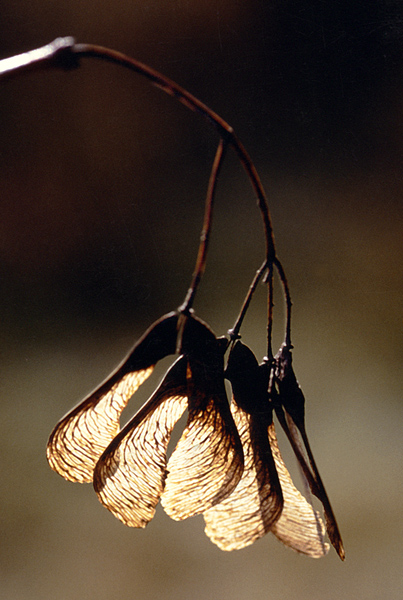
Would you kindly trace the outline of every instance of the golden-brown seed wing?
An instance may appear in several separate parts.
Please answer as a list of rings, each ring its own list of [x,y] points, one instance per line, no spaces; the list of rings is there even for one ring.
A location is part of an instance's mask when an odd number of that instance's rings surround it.
[[[231,405],[231,409],[242,443],[244,454],[244,470],[241,480],[233,492],[221,503],[208,510],[203,514],[206,524],[205,533],[220,549],[229,551],[242,548],[251,544],[257,539],[265,535],[280,516],[282,507],[282,494],[270,449],[267,436],[267,430],[262,432],[265,436],[265,440],[259,435],[252,440],[254,427],[251,421],[254,417],[244,411],[233,401]]]
[[[277,407],[276,413],[280,423],[284,430],[289,440],[304,475],[312,493],[322,502],[325,514],[326,530],[330,541],[336,550],[341,560],[345,560],[345,551],[334,513],[322,481],[313,456],[306,433],[304,422],[296,423],[283,407]]]
[[[187,396],[169,396],[156,408],[145,405],[135,424],[130,427],[123,437],[119,436],[119,443],[108,448],[98,463],[95,471],[94,486],[101,503],[126,525],[133,527],[144,527],[153,517],[163,489],[166,472],[166,450],[173,427],[180,418],[187,407]]]
[[[68,480],[82,483],[92,481],[94,468],[96,463],[104,450],[119,431],[119,418],[128,401],[147,377],[152,373],[153,366],[124,374],[119,370],[108,380],[76,407],[57,424],[50,437],[47,448],[47,457],[51,468]]]
[[[281,406],[277,406],[276,411],[277,416],[291,444],[295,454],[308,483],[312,493],[322,502],[325,515],[327,534],[342,561],[345,557],[345,552],[335,516],[314,459],[306,433],[304,411],[305,398],[297,380],[292,365],[291,347],[283,344],[276,356],[276,376]]]
[[[166,475],[166,452],[172,430],[175,424],[180,418],[187,407],[186,360],[182,356],[169,370],[158,388],[151,397],[111,443],[100,458],[96,466],[94,476],[94,487],[101,502],[118,518],[128,526],[143,527],[152,519],[163,488]]]
[[[295,488],[281,455],[278,445],[274,425],[269,425],[269,439],[282,489],[284,501],[283,512],[270,531],[283,543],[296,551],[310,556],[314,558],[319,558],[327,554],[330,545],[325,542],[325,527],[319,515],[299,491]]]
[[[137,527],[144,527],[152,518],[163,489],[166,473],[166,452],[172,429],[187,407],[185,367],[187,362],[182,357],[173,365],[156,391],[107,448],[96,465],[94,476],[94,487],[101,502],[118,518],[128,526]]]
[[[151,326],[136,343],[133,349],[118,369],[101,385],[57,424],[50,437],[47,448],[47,455],[50,467],[68,480],[84,483],[92,481],[95,464],[104,450],[119,431],[119,418],[129,399],[153,370],[155,364],[163,357],[175,353],[177,336],[178,314],[173,312],[162,317]]]
[[[226,401],[213,396],[200,410],[190,410],[187,425],[168,463],[168,472],[165,488],[160,501],[168,515],[175,520],[181,520],[202,512],[221,501],[232,492],[242,475],[243,465],[242,447]]]

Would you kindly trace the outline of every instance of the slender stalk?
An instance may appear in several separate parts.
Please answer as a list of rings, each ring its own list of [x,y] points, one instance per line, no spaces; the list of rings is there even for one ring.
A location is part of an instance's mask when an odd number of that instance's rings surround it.
[[[265,278],[265,282],[268,286],[268,297],[267,301],[268,305],[268,313],[267,336],[267,355],[266,359],[270,361],[273,357],[272,342],[273,316],[274,299],[273,280],[273,264],[271,263],[266,274]]]
[[[234,341],[240,337],[239,332],[245,316],[248,309],[254,293],[258,284],[267,268],[267,260],[265,260],[259,269],[258,269],[250,286],[247,294],[245,298],[240,312],[238,316],[232,329],[228,330],[228,334],[231,340]]]
[[[183,303],[179,309],[184,314],[188,314],[191,310],[198,287],[205,269],[209,241],[211,232],[213,209],[215,194],[218,178],[225,155],[227,143],[221,138],[218,146],[210,175],[208,188],[206,196],[204,219],[203,226],[200,238],[200,243],[191,285],[188,290],[187,294]]]
[[[285,338],[284,342],[287,347],[292,347],[291,338],[291,313],[292,303],[288,283],[283,267],[281,263],[277,257],[272,261],[276,268],[280,278],[283,287],[286,306],[286,325]]]

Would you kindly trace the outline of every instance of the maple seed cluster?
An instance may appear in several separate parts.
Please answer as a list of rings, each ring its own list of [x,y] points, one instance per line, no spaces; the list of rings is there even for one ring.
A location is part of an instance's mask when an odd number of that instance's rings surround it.
[[[291,351],[291,299],[285,272],[277,256],[267,199],[254,164],[231,126],[201,101],[173,81],[143,63],[112,49],[90,44],[77,44],[72,36],[57,39],[43,47],[0,61],[0,79],[23,73],[52,68],[68,71],[80,67],[80,59],[97,58],[125,68],[147,79],[153,85],[205,120],[220,138],[210,173],[198,254],[191,284],[181,308],[164,316],[150,327],[136,344],[124,362],[93,392],[57,424],[48,441],[47,455],[50,466],[67,480],[78,482],[92,482],[99,499],[118,518],[131,527],[144,527],[152,518],[159,500],[171,518],[179,520],[202,513],[206,523],[206,535],[223,550],[241,549],[269,532],[291,548],[312,557],[322,557],[328,550],[325,533],[340,557],[344,560],[344,550],[337,524],[310,447],[305,428],[304,397],[293,371]],[[217,338],[208,326],[193,314],[193,305],[198,287],[205,271],[217,181],[228,148],[232,148],[249,180],[262,218],[266,245],[265,261],[255,275],[235,324],[226,337]],[[240,341],[240,329],[256,287],[263,276],[268,289],[267,356],[260,365],[251,350]],[[120,430],[120,417],[129,400],[150,375],[158,361],[169,355],[177,355],[177,359],[168,371],[159,386],[135,416]],[[304,497],[295,487],[279,451],[273,420],[274,413],[285,432],[300,466],[309,493]],[[286,308],[286,330],[283,344],[275,356],[272,352],[273,299],[273,271],[278,274],[283,289]],[[173,428],[186,410],[188,416],[186,426],[171,456],[167,460],[167,449]],[[325,524],[310,502],[311,493],[323,504]],[[225,385],[225,377],[232,386],[232,402],[228,402]]]
[[[78,482],[92,482],[99,499],[122,522],[131,527],[144,527],[152,519],[159,499],[168,516],[178,520],[202,513],[206,523],[205,533],[223,550],[241,549],[270,531],[288,547],[312,557],[320,557],[326,554],[325,529],[341,558],[345,555],[334,516],[307,442],[304,423],[304,399],[292,369],[290,349],[283,346],[273,360],[259,364],[251,350],[241,342],[216,337],[206,324],[192,314],[185,315],[177,311],[164,316],[145,332],[121,366],[99,387],[59,422],[49,438],[47,453],[50,466],[67,480]],[[326,529],[319,515],[294,485],[279,451],[273,420],[273,410],[289,438],[312,492],[323,502],[326,519]],[[153,394],[128,423],[119,432],[119,419],[130,398],[150,374],[159,360],[174,353],[180,354]],[[186,409],[188,414],[186,428],[168,461],[166,453],[172,430]],[[224,377],[231,382],[233,397],[230,405],[226,394]],[[224,370],[224,356],[230,346],[227,366]],[[298,437],[306,447],[307,460]]]

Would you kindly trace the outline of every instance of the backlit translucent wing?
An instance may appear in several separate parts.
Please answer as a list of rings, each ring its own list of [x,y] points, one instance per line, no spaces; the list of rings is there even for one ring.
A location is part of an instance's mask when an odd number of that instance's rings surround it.
[[[118,518],[128,526],[137,527],[144,527],[152,518],[163,489],[166,473],[166,452],[172,430],[175,424],[181,417],[187,406],[186,359],[180,358],[168,372],[160,386],[146,403],[121,431],[104,452],[96,466],[94,476],[94,487],[101,502]]]
[[[343,545],[335,517],[329,500],[315,463],[304,428],[303,430],[302,441],[299,436],[301,432],[296,426],[294,422],[288,414],[279,407],[276,411],[279,421],[287,435],[311,491],[322,503],[324,509],[327,533],[332,544],[336,550],[340,558],[344,560],[345,554]],[[309,458],[307,459],[304,450],[305,445]]]
[[[129,399],[151,373],[156,362],[168,354],[173,354],[176,348],[177,326],[177,313],[170,313],[151,326],[137,343],[131,353],[118,369],[98,388],[59,422],[50,436],[47,448],[47,457],[51,468],[68,480],[82,483],[92,481],[95,464],[104,450],[119,431],[119,418]]]
[[[282,507],[282,495],[280,486],[269,444],[266,426],[260,427],[259,416],[252,416],[241,409],[233,399],[231,407],[236,425],[241,439],[244,453],[244,470],[241,480],[235,489],[226,499],[203,514],[206,524],[205,533],[220,549],[229,551],[242,548],[251,544],[257,539],[265,535],[280,516]]]
[[[288,438],[312,492],[323,504],[326,522],[326,528],[330,541],[343,561],[345,554],[341,537],[335,516],[314,459],[307,436],[305,427],[304,406],[305,400],[292,367],[292,356],[289,346],[283,345],[276,356],[276,376],[279,394],[280,405],[276,406],[276,414]]]
[[[199,513],[203,512],[230,494],[237,484],[241,476],[243,468],[242,449],[238,442],[238,434],[220,405],[220,399],[212,397],[201,411],[190,411],[187,425],[168,463],[168,472],[165,488],[161,498],[162,505],[169,516],[176,520],[181,520]]]
[[[188,381],[189,413],[186,427],[168,463],[168,473],[161,502],[168,515],[177,520],[181,520],[204,511],[223,500],[238,485],[243,469],[243,452],[239,436],[230,411],[225,389],[223,356],[227,345],[226,340],[218,340],[209,328],[201,321],[193,317],[188,317],[182,335],[182,351],[186,354],[188,361],[187,377]]]
[[[50,467],[68,480],[82,483],[92,481],[94,466],[105,448],[119,431],[119,418],[128,401],[145,379],[151,374],[153,367],[126,374],[122,378],[114,377],[118,380],[110,387],[111,381],[105,384],[73,410],[56,426],[49,439],[47,450],[47,455]]]
[[[283,510],[279,519],[271,528],[271,532],[286,545],[298,552],[317,558],[324,556],[329,551],[329,546],[325,541],[325,527],[319,515],[305,498],[295,487],[288,471],[281,456],[277,441],[274,425],[269,425],[269,439],[282,489],[284,502]]]

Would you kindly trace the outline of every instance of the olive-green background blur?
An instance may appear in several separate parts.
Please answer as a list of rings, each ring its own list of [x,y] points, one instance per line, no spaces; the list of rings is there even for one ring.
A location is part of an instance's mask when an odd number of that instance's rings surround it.
[[[295,369],[307,397],[307,431],[343,534],[347,556],[343,565],[334,552],[317,561],[294,554],[269,535],[243,551],[222,553],[204,536],[201,516],[176,524],[159,509],[146,530],[128,530],[99,504],[90,486],[67,483],[49,469],[44,455],[47,438],[56,421],[104,378],[117,365],[146,326],[181,303],[192,274],[210,165],[218,138],[203,121],[137,76],[99,61],[85,60],[76,72],[42,72],[0,82],[0,183],[1,355],[0,598],[6,600],[193,600],[318,600],[402,598],[402,391],[403,11],[401,1],[239,0],[90,0],[2,0],[0,54],[5,57],[46,44],[61,34],[112,47],[146,62],[196,94],[234,127],[256,164],[269,197],[279,254],[287,271],[294,304],[293,336]],[[221,336],[232,324],[265,249],[260,218],[248,181],[231,152],[221,177],[208,267],[194,308]],[[262,359],[265,352],[265,290],[260,287],[244,325],[243,338]],[[283,319],[282,298],[277,291],[275,342],[281,342]],[[145,398],[145,392],[133,399],[127,411],[131,415]]]

